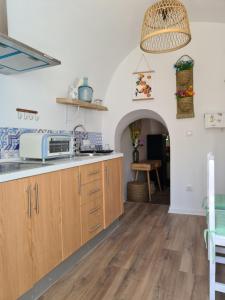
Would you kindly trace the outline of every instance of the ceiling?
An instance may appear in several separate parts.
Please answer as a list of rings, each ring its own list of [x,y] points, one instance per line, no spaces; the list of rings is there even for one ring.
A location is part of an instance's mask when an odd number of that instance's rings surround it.
[[[187,8],[190,20],[192,21],[199,22],[197,21],[204,22],[220,22],[225,23],[225,0],[186,0],[181,2],[183,2],[183,3],[186,7]]]
[[[81,74],[87,74],[95,83],[98,97],[104,96],[113,73],[121,61],[139,44],[141,28],[144,14],[146,10],[155,0],[106,0],[41,0],[37,1],[23,0],[18,1],[12,0],[7,0],[8,8],[9,31],[12,36],[43,51],[61,59],[63,63],[61,71],[65,70],[65,74],[69,77],[81,76]],[[225,23],[225,0],[182,0],[187,9],[191,21],[210,22],[221,22]],[[104,70],[104,73],[98,70]]]

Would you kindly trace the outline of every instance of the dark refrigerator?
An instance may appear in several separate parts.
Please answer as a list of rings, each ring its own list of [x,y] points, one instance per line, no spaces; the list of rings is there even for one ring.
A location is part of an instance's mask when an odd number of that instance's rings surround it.
[[[147,135],[147,159],[150,160],[161,160],[162,164],[162,166],[159,170],[159,175],[162,187],[165,188],[170,185],[169,184],[168,165],[170,159],[169,154],[169,148],[168,135],[164,134],[153,134],[151,135]],[[155,182],[156,180],[155,171],[151,173],[151,177]]]

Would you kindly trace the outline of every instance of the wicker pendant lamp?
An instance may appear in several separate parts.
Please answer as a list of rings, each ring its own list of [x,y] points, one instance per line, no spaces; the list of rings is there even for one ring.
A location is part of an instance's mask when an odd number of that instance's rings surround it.
[[[152,53],[160,53],[173,51],[181,48],[188,44],[191,40],[191,36],[188,17],[187,12],[184,6],[180,1],[176,0],[160,0],[148,8],[145,14],[143,23],[142,28],[141,41],[140,45],[141,49],[145,52]]]

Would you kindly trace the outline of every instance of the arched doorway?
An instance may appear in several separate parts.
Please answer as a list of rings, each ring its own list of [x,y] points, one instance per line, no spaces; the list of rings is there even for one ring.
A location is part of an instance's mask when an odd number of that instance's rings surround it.
[[[134,122],[141,124],[141,137],[143,145],[140,149],[140,160],[144,161],[154,159],[160,159],[162,162],[162,166],[160,169],[160,178],[163,188],[161,192],[158,189],[158,185],[155,185],[157,191],[152,195],[153,203],[166,204],[170,205],[170,155],[169,132],[166,124],[160,115],[153,111],[143,109],[133,111],[125,115],[119,122],[116,128],[115,137],[115,149],[124,153],[124,198],[127,199],[127,182],[132,181],[133,179],[133,175],[129,165],[132,163],[132,153],[133,149],[130,137],[129,125]],[[155,173],[151,171],[151,178],[154,184],[156,181]],[[142,180],[145,180],[143,173],[142,175]]]

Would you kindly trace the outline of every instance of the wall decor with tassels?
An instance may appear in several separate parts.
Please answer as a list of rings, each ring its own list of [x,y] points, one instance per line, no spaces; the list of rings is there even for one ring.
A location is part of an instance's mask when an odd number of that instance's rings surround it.
[[[152,97],[152,73],[154,73],[154,71],[150,69],[150,66],[147,59],[144,54],[142,54],[136,68],[135,72],[133,72],[133,86],[132,95],[133,101],[152,100],[154,100],[154,97]],[[144,66],[143,65],[141,70],[139,70],[139,69],[143,60]]]
[[[191,57],[187,55],[184,55],[178,59],[174,66],[176,70],[176,89],[177,109],[177,113],[176,117],[177,119],[186,118],[193,118],[194,116],[194,108],[193,97],[195,93],[194,94],[193,85],[193,71],[194,61]]]

